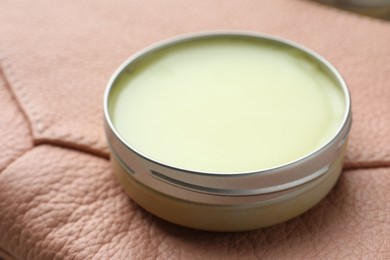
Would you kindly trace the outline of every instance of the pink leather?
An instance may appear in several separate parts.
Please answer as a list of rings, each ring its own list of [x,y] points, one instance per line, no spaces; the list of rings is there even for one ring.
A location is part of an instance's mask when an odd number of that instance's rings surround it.
[[[0,0],[0,257],[7,259],[140,259],[151,258],[168,259],[328,258],[349,258],[390,259],[390,115],[390,23],[344,12],[309,1],[297,0],[189,1],[164,0],[102,1]],[[336,66],[345,77],[352,94],[354,119],[344,172],[334,190],[320,203],[308,212],[286,223],[256,231],[237,233],[214,233],[191,230],[164,222],[141,209],[127,197],[113,176],[108,159],[108,152],[102,125],[102,97],[106,82],[120,63],[134,52],[156,41],[180,34],[208,30],[243,30],[278,35],[298,42],[320,53]]]

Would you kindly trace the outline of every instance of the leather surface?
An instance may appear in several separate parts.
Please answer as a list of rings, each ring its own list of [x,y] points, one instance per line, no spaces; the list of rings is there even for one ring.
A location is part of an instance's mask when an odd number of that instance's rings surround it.
[[[8,84],[0,71],[0,137],[0,152],[0,171],[1,171],[14,160],[20,156],[26,151],[32,148],[33,144],[29,126],[24,115],[10,91]]]
[[[387,192],[390,185],[390,169],[384,168],[345,171],[335,188],[321,203],[301,216],[282,224],[256,231],[237,233],[214,233],[191,230],[167,223],[142,210],[126,197],[113,176],[108,161],[80,152],[48,145],[41,145],[16,160],[0,175],[0,207],[3,211],[0,217],[1,245],[11,250],[16,259],[61,259],[66,257],[77,259],[93,258],[98,259],[144,259],[148,258],[175,259],[210,259],[221,258],[225,259],[270,258],[355,258],[364,257],[376,259],[390,257],[390,224],[389,219],[390,193]]]
[[[189,1],[159,0],[143,1],[100,1],[0,0],[0,146],[0,257],[19,259],[110,259],[149,258],[171,259],[302,258],[349,258],[390,259],[390,196],[388,192],[390,167],[390,23],[347,13],[308,1],[299,0]],[[102,124],[102,98],[106,82],[119,64],[134,52],[152,43],[178,34],[220,29],[231,30],[244,30],[277,35],[296,41],[320,53],[336,66],[346,79],[352,94],[354,119],[344,172],[335,189],[317,206],[301,216],[285,223],[257,231],[221,234],[189,230],[162,221],[142,210],[127,197],[114,178],[110,168]]]

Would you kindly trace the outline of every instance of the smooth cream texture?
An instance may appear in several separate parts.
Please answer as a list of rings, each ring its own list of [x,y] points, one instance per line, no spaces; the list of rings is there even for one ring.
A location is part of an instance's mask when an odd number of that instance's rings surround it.
[[[257,171],[283,165],[304,157],[322,146],[334,136],[341,125],[345,111],[345,105],[343,93],[332,79],[315,64],[294,49],[248,39],[205,39],[176,45],[135,63],[129,70],[122,74],[113,88],[109,98],[109,111],[115,128],[125,141],[136,151],[152,159],[172,166],[190,170],[218,173],[236,173]]]

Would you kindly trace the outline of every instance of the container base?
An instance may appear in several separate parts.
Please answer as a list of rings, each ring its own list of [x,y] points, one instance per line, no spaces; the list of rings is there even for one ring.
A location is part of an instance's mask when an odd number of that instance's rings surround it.
[[[129,196],[142,207],[146,210],[159,217],[170,222],[187,227],[201,230],[225,232],[252,230],[274,225],[286,221],[303,213],[312,207],[325,197],[338,180],[342,168],[343,156],[341,155],[333,164],[327,173],[305,185],[299,190],[284,196],[264,202],[243,204],[221,205],[198,203],[173,197],[154,190],[146,186],[135,179],[125,170],[114,156],[111,158],[115,174]]]

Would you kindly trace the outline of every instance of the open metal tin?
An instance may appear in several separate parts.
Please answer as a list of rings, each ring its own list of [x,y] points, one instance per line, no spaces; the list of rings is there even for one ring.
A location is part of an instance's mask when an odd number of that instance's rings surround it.
[[[216,231],[238,231],[254,229],[272,225],[288,220],[304,212],[315,205],[329,192],[336,182],[342,169],[344,153],[346,149],[348,136],[352,121],[350,95],[345,82],[337,70],[328,62],[318,54],[293,42],[276,37],[243,32],[212,32],[186,35],[158,43],[135,54],[122,64],[114,74],[108,83],[104,98],[104,109],[105,129],[115,174],[131,198],[148,211],[164,219],[177,224],[197,229]],[[267,43],[284,46],[298,51],[322,69],[330,77],[334,80],[343,94],[345,109],[342,122],[338,130],[326,144],[304,157],[287,164],[264,170],[229,174],[195,171],[171,166],[149,158],[138,151],[119,134],[112,121],[109,109],[110,96],[119,76],[137,61],[167,47],[186,42],[208,38],[248,38]]]

